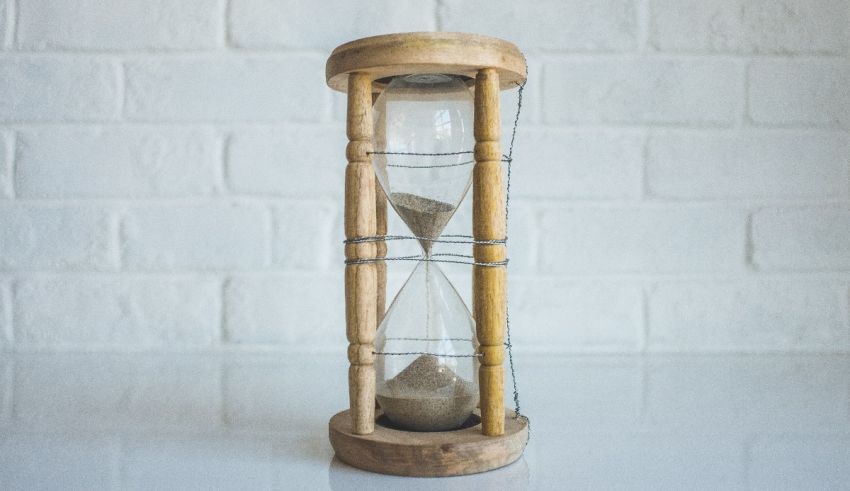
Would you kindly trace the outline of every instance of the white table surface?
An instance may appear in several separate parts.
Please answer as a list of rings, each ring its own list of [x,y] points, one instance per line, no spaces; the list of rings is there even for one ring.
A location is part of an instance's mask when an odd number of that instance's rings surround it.
[[[511,466],[485,474],[458,478],[416,479],[377,475],[357,470],[335,460],[327,438],[327,419],[346,404],[346,356],[289,356],[228,353],[220,355],[19,354],[0,357],[0,489],[450,489],[850,489],[850,357],[823,355],[777,356],[518,356],[522,409],[532,418],[532,438],[523,458]]]

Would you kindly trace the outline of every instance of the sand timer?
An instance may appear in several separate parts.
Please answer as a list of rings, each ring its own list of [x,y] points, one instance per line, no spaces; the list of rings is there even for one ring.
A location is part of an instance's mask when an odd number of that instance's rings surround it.
[[[464,303],[437,264],[430,261],[432,248],[469,188],[474,160],[464,149],[472,147],[473,97],[463,78],[444,74],[415,74],[394,77],[378,97],[373,107],[374,135],[373,165],[379,183],[389,202],[421,245],[424,261],[420,261],[391,304],[378,329],[376,340],[376,393],[380,407],[390,422],[401,428],[420,431],[457,430],[471,415],[478,399],[478,386],[474,368],[474,322]]]
[[[525,79],[525,61],[516,46],[496,38],[456,33],[405,33],[364,38],[336,48],[326,66],[328,85],[348,95],[345,220],[346,244],[346,332],[348,340],[350,409],[335,415],[330,422],[330,439],[338,457],[349,464],[372,471],[401,475],[444,476],[481,472],[506,465],[520,457],[527,437],[526,421],[511,416],[504,406],[504,345],[506,310],[505,196],[500,145],[499,91],[515,87]],[[434,245],[471,186],[472,190],[473,296],[472,315],[433,257]],[[387,201],[421,245],[421,258],[385,313],[386,244],[380,239],[386,235]]]

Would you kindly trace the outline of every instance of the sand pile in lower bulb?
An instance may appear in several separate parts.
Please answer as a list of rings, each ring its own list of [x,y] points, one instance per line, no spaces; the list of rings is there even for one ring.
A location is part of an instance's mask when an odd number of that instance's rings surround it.
[[[389,419],[396,424],[407,429],[417,431],[444,431],[458,428],[465,422],[475,408],[477,400],[477,393],[472,383],[456,375],[454,371],[439,362],[437,357],[430,355],[421,355],[416,360],[394,377],[377,389],[377,397],[379,404]]]
[[[390,194],[390,200],[399,215],[407,225],[410,230],[415,236],[432,239],[438,238],[455,211],[455,205],[407,193],[396,192]],[[426,253],[430,253],[432,241],[420,241]]]

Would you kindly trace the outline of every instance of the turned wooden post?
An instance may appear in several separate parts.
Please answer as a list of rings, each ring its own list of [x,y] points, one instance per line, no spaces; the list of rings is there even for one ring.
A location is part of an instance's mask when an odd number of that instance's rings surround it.
[[[350,364],[348,381],[351,415],[354,434],[369,434],[374,431],[375,393],[374,342],[377,324],[377,268],[375,263],[347,264],[345,271],[346,331],[349,344],[348,353]],[[347,130],[349,142],[346,149],[347,164],[345,182],[345,234],[347,239],[376,236],[376,181],[369,154],[372,150],[371,77],[363,73],[350,73],[348,80]],[[375,259],[377,247],[374,242],[346,244],[345,253],[347,259]]]
[[[499,100],[500,86],[498,72],[490,67],[479,70],[476,77],[474,107],[475,165],[473,175],[473,235],[475,240],[505,240],[506,227],[505,199],[502,181]],[[504,344],[506,320],[506,266],[475,266],[473,268],[473,313],[476,323],[476,332],[479,344],[480,362],[479,374],[482,433],[489,436],[503,435],[505,428],[504,386]],[[476,244],[472,247],[475,262],[499,262],[506,260],[506,248],[504,244]]]

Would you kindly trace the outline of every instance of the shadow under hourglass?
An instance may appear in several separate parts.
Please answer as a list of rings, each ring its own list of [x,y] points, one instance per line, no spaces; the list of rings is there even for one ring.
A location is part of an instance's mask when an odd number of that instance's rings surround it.
[[[501,468],[477,474],[453,477],[429,478],[404,477],[379,474],[364,471],[348,465],[335,457],[330,462],[328,470],[328,482],[331,489],[335,491],[373,489],[404,489],[409,491],[428,490],[441,490],[498,489],[524,490],[529,488],[530,474],[528,466],[524,457],[511,464]]]

